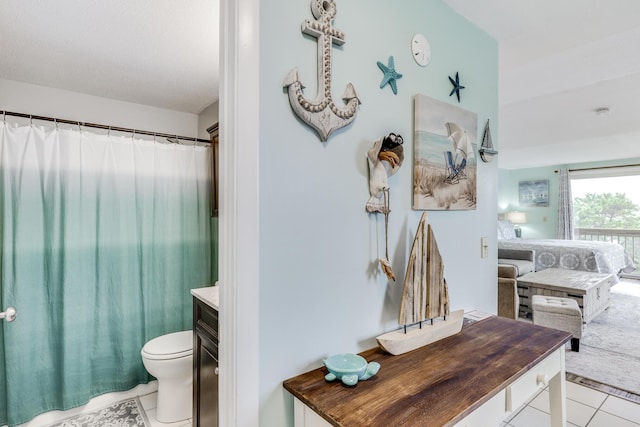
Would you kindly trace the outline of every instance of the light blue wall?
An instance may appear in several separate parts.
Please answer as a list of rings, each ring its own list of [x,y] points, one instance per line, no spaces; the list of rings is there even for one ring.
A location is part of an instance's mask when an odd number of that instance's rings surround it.
[[[421,213],[411,209],[412,171],[413,95],[423,94],[457,105],[447,77],[459,72],[463,86],[461,107],[478,114],[478,140],[487,119],[497,127],[497,43],[439,1],[406,0],[402,2],[359,0],[337,0],[338,13],[333,25],[346,33],[346,44],[333,50],[333,98],[339,101],[348,82],[353,83],[362,103],[354,123],[322,144],[314,132],[294,116],[282,84],[290,69],[297,66],[308,98],[316,97],[316,40],[301,34],[301,21],[311,18],[310,1],[273,0],[261,9],[260,154],[260,284],[260,376],[259,380],[261,426],[292,426],[292,398],[282,387],[283,380],[320,366],[322,358],[338,352],[356,352],[376,346],[375,335],[395,328],[408,251]],[[477,210],[429,213],[444,260],[453,309],[462,308],[496,312],[496,262],[497,162],[479,164]],[[364,207],[368,196],[368,172],[365,157],[373,142],[392,131],[404,135],[406,160],[400,171],[390,179],[392,211],[389,220],[389,253],[398,281],[390,284],[379,270],[378,259],[384,256],[384,217],[367,214]],[[411,56],[410,43],[413,33],[424,32],[432,46],[432,62],[425,69],[416,65]],[[387,62],[389,55],[395,56],[396,70],[404,75],[398,82],[399,95],[394,95],[389,87],[379,88],[382,75],[375,62]],[[480,259],[480,237],[489,236],[490,257]]]
[[[566,164],[542,167],[519,169],[500,169],[498,175],[498,212],[501,213],[516,210],[525,212],[527,216],[527,224],[521,225],[523,238],[556,238],[558,217],[557,211],[558,201],[558,180],[556,171],[562,167],[572,169],[599,168],[613,166],[636,165],[640,164],[640,158],[630,158],[610,161]],[[549,195],[549,207],[527,207],[519,205],[518,185],[520,181],[531,180],[541,180],[548,179],[550,188]]]
[[[554,171],[559,168],[555,167],[543,167],[512,170],[500,169],[498,177],[498,213],[505,213],[512,211],[521,211],[526,213],[527,223],[521,225],[523,238],[556,238],[558,195],[558,184],[557,175]],[[549,207],[535,207],[519,206],[519,181],[543,180],[549,179]]]

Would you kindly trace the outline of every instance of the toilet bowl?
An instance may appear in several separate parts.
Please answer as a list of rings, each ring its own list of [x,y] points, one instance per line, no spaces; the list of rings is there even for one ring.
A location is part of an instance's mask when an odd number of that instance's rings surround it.
[[[192,388],[193,332],[189,330],[162,335],[147,342],[141,350],[143,363],[147,371],[157,379],[158,383],[156,414],[157,422],[168,423],[184,420],[192,417]]]

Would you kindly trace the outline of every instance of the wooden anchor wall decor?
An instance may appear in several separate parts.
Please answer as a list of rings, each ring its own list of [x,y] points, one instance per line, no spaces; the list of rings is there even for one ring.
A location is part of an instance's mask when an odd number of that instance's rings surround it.
[[[343,98],[346,105],[342,108],[335,105],[332,95],[331,84],[332,59],[331,50],[333,44],[340,45],[345,44],[345,34],[331,26],[336,13],[335,0],[311,0],[311,9],[315,20],[305,20],[302,24],[302,32],[317,38],[318,73],[317,78],[317,86],[318,90],[315,100],[307,100],[303,94],[304,87],[299,79],[297,66],[291,70],[284,82],[284,87],[288,89],[289,101],[294,112],[300,119],[315,129],[323,142],[327,140],[333,131],[349,125],[355,118],[360,101],[352,84],[347,85]]]

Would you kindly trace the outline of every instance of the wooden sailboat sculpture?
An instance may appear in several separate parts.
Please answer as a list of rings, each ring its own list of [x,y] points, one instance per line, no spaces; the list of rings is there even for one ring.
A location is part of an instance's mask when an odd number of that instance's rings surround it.
[[[450,313],[448,289],[444,276],[444,266],[432,228],[427,222],[427,213],[423,212],[413,243],[406,272],[400,310],[399,323],[403,328],[381,335],[376,338],[380,347],[394,355],[402,354],[455,334],[461,331],[464,310],[460,310]]]

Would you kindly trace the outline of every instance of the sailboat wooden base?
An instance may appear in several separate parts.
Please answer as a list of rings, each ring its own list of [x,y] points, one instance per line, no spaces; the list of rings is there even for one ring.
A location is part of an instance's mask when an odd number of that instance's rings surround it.
[[[429,322],[423,322],[421,329],[417,324],[407,329],[406,334],[402,328],[376,337],[378,343],[381,348],[393,355],[399,355],[416,349],[456,334],[461,331],[463,319],[464,310],[458,310],[453,312],[444,320],[435,320],[432,326]]]

